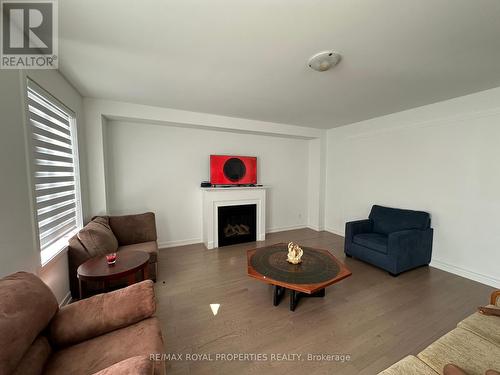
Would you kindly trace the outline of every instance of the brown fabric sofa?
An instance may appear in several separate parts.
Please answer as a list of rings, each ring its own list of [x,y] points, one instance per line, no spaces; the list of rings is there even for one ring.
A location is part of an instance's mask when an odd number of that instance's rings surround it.
[[[95,217],[76,235],[69,240],[68,249],[69,276],[71,293],[73,298],[79,298],[79,288],[77,274],[77,270],[79,266],[90,258],[112,252],[139,251],[144,251],[150,254],[149,275],[152,280],[156,282],[158,250],[155,217],[154,213],[149,212],[141,214],[118,216],[99,216]]]
[[[24,272],[18,272],[0,280],[0,375],[54,374],[75,375],[88,375],[96,373],[102,375],[135,374],[140,375],[165,374],[165,362],[149,360],[152,353],[162,353],[164,349],[159,321],[153,315],[156,307],[152,280],[148,280],[117,291],[99,295],[59,308],[55,297],[49,288],[35,275]]]
[[[430,345],[416,356],[410,355],[404,358],[387,369],[379,373],[379,375],[436,375],[443,374],[444,366],[450,363],[458,366],[470,375],[484,375],[488,369],[500,370],[500,317],[484,315],[476,312],[460,322],[457,327]],[[500,307],[500,291],[495,291],[491,296],[490,307]]]

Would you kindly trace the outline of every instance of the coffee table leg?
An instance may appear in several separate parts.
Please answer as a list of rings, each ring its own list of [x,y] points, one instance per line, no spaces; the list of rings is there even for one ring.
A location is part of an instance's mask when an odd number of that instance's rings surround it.
[[[286,288],[279,286],[275,285],[274,287],[273,300],[273,304],[274,306],[278,306],[281,301],[281,300],[285,293],[286,289]]]
[[[326,293],[324,288],[312,294],[308,294],[292,290],[290,292],[290,311],[294,311],[301,297],[325,297]]]
[[[137,273],[132,273],[134,274],[130,274],[127,278],[127,286],[133,285],[133,284],[137,282]]]
[[[84,297],[84,287],[81,279],[79,277],[78,281],[79,279],[79,291],[80,299],[83,299]]]
[[[325,289],[325,288],[322,289],[310,295],[310,297],[325,297],[326,294]]]
[[[107,279],[106,278],[103,282],[103,291],[107,293],[108,292],[110,291],[110,281]]]
[[[290,311],[294,311],[297,305],[301,295],[301,293],[294,290],[290,290]]]

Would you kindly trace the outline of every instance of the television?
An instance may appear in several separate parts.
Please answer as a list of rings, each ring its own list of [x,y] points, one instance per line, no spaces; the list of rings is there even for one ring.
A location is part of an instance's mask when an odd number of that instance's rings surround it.
[[[257,158],[250,156],[218,155],[210,155],[210,183],[213,185],[253,185],[257,184]]]

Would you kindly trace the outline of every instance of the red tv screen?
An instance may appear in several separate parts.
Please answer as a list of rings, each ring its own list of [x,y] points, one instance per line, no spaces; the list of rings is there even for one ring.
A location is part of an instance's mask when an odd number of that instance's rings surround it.
[[[257,157],[222,155],[210,155],[210,183],[213,185],[230,185],[253,184],[257,183]]]

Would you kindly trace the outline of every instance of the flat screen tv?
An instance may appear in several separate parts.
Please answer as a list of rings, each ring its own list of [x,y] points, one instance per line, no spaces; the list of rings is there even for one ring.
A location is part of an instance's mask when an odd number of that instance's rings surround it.
[[[210,155],[210,183],[213,185],[253,185],[257,184],[257,158],[249,156],[217,155]]]

